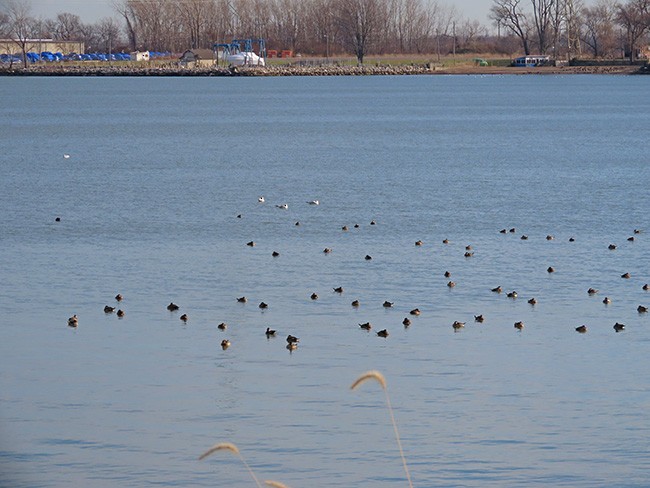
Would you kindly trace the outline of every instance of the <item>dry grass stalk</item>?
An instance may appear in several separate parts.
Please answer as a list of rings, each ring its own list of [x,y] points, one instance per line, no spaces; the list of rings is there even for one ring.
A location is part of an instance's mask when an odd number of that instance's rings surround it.
[[[373,370],[365,373],[358,377],[351,386],[352,391],[353,390],[366,381],[370,379],[375,379],[382,387],[385,393],[386,402],[389,412],[394,431],[400,454],[405,472],[410,488],[413,488],[412,482],[402,447],[400,438],[388,392],[385,378],[380,372]]]
[[[383,375],[379,372],[375,370],[373,370],[365,373],[358,377],[356,381],[349,387],[353,390],[360,385],[366,381],[370,379],[374,379],[379,382],[384,390],[387,388],[385,379]]]
[[[266,480],[265,483],[265,484],[274,488],[289,488],[288,486],[282,483],[275,481],[270,480]]]
[[[229,450],[235,454],[240,455],[239,449],[235,445],[231,443],[218,443],[209,449],[199,457],[199,460],[202,460],[214,453],[220,450]]]
[[[199,460],[202,460],[214,453],[221,450],[228,450],[237,455],[247,469],[251,476],[255,482],[258,488],[262,488],[259,481],[250,467],[241,454],[237,446],[231,443],[218,443],[213,446],[205,452],[199,457]]]

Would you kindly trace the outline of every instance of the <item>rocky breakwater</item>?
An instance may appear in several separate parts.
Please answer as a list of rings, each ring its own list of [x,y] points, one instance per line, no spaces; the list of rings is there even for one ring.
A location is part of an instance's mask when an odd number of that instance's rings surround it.
[[[88,66],[84,65],[42,65],[30,66],[26,69],[17,66],[0,68],[0,75],[11,76],[353,76],[376,75],[403,75],[432,73],[435,69],[431,64],[413,65],[364,65],[360,66],[326,65],[287,65],[271,66],[188,68],[179,66],[175,63],[170,63],[166,65],[142,65],[130,64],[109,66],[105,65]]]
[[[361,76],[384,75],[460,74],[476,75],[499,74],[514,74],[523,75],[538,74],[650,74],[647,66],[624,65],[543,67],[527,68],[500,67],[496,66],[482,67],[467,65],[461,65],[442,67],[432,63],[416,64],[370,64],[358,66],[352,65],[298,63],[289,65],[231,67],[219,66],[187,68],[174,62],[160,64],[134,63],[109,65],[59,64],[31,65],[25,70],[22,66],[0,67],[0,76],[157,76],[194,77],[201,76],[226,77],[239,76],[243,77],[278,76]]]
[[[378,75],[408,75],[427,74],[433,72],[436,68],[430,64],[392,65],[363,65],[359,66],[339,65],[297,65],[293,65],[258,67],[234,68],[236,75],[245,76],[355,76]]]

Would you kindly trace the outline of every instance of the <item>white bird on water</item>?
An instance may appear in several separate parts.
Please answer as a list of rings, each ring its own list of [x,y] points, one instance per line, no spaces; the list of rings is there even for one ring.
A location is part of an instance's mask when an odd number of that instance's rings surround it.
[[[288,209],[288,204],[285,203],[285,204],[276,205],[277,208],[286,209]]]
[[[68,154],[64,154],[63,157],[65,159],[69,159],[70,157],[70,155]]]
[[[263,203],[265,202],[265,198],[263,196],[259,196],[261,197],[258,197],[258,201],[259,203]]]
[[[306,203],[309,203],[307,204],[314,205],[318,205],[320,204],[319,200],[313,200]]]

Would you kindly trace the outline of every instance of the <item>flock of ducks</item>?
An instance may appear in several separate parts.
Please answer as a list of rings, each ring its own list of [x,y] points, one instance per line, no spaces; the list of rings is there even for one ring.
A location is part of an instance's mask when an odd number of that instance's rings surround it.
[[[298,347],[299,339],[289,333],[286,339],[288,351],[293,351]],[[122,318],[126,315],[123,310],[113,306],[105,305],[104,313],[109,314],[116,313],[117,317]],[[68,326],[75,328],[78,326],[79,320],[76,314],[68,319]],[[465,327],[465,323],[457,320],[452,323],[452,328],[456,332]],[[177,312],[181,307],[171,301],[167,307],[168,312]],[[359,324],[359,328],[369,332],[373,327],[369,321]],[[613,326],[614,332],[620,332],[626,329],[624,324],[617,322]],[[464,257],[469,258],[474,255],[471,245],[466,245]],[[223,350],[229,349],[232,342],[228,339],[223,339],[220,344]],[[376,336],[385,338],[389,336],[388,329],[383,329],[376,332]],[[524,321],[516,321],[513,327],[521,332],[525,326]],[[575,328],[576,332],[583,334],[589,330],[585,324]],[[275,337],[277,332],[267,327],[265,333],[267,338]],[[637,309],[638,314],[648,313],[648,307],[640,304]],[[506,293],[507,297],[514,300],[518,298],[518,293],[513,290]],[[422,313],[419,308],[414,308],[409,312],[409,316],[418,316]],[[503,293],[504,289],[500,285],[491,289],[491,292],[499,294]],[[474,321],[482,324],[486,318],[482,315],[474,315]],[[411,324],[410,317],[405,317],[401,323],[407,329]],[[504,229],[499,230],[500,234],[515,233],[516,228]],[[599,293],[598,289],[591,287],[587,291],[588,295],[592,296]],[[345,291],[342,286],[332,288],[334,293],[341,294]],[[626,239],[630,241],[635,241],[635,235],[642,233],[639,229],[634,229],[634,235]],[[392,308],[394,303],[387,300],[382,303],[384,308]],[[179,318],[182,322],[186,323],[190,317],[184,312]],[[223,322],[216,327],[223,332],[227,329],[227,324]],[[360,301],[355,299],[351,302],[351,306],[357,309],[360,305]],[[235,299],[240,303],[248,303],[247,297],[243,296]],[[613,301],[606,295],[602,301],[605,305],[609,305]],[[263,301],[257,306],[262,310],[267,309],[269,305]],[[533,297],[527,300],[530,305],[534,306],[539,302]],[[310,205],[321,205],[318,199],[305,202]],[[288,204],[284,203],[274,206],[284,210],[288,209]],[[631,279],[631,274],[627,272],[619,276],[624,279]],[[447,283],[447,287],[452,288],[456,286],[455,282],[450,279]],[[318,294],[314,292],[310,295],[310,300],[318,300]],[[414,245],[418,247],[425,245],[423,240],[417,240]],[[114,298],[119,303],[124,298],[119,293]],[[258,196],[258,203],[265,203],[265,196]],[[616,244],[609,244],[608,249],[613,251],[617,249]],[[322,252],[327,254],[332,252],[332,248],[326,247]],[[550,265],[546,271],[553,274],[556,270]],[[451,278],[451,271],[445,271],[444,275],[447,279]],[[642,286],[643,291],[648,291],[650,287],[647,283]],[[548,234],[545,239],[550,241],[556,238],[552,235]],[[248,241],[247,246],[254,247],[255,241]],[[445,239],[441,242],[446,245],[451,243],[449,239]],[[279,253],[273,250],[272,257],[278,257]],[[528,236],[524,234],[519,239],[527,240]],[[365,260],[371,260],[372,256],[366,255]],[[369,225],[376,225],[376,221],[372,220]],[[349,226],[343,226],[342,230],[347,231]],[[575,238],[570,236],[569,241],[574,242]],[[56,217],[56,221],[60,222],[60,217]],[[294,225],[300,225],[299,221]],[[356,223],[355,228],[360,227]],[[238,219],[243,216],[237,215]]]

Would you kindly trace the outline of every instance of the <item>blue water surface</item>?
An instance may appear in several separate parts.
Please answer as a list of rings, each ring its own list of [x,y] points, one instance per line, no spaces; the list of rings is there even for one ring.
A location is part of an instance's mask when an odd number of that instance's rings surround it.
[[[649,384],[650,317],[636,308],[650,305],[650,251],[648,139],[650,135],[650,106],[645,77],[579,75],[571,76],[442,76],[285,78],[2,78],[0,177],[0,485],[17,487],[102,486],[255,486],[243,462],[227,450],[199,462],[197,457],[216,442],[234,442],[259,480],[276,480],[294,487],[390,487],[407,485],[384,394],[376,381],[348,389],[358,375],[374,368],[384,374],[414,487],[642,487],[650,485]],[[288,333],[301,338],[296,351],[285,349]],[[123,319],[103,312],[105,304],[125,310]],[[73,313],[80,317],[77,329],[66,326]],[[165,309],[172,300],[182,308],[176,313]],[[266,338],[266,327],[277,329],[277,337]],[[374,328],[368,333],[357,326],[369,321]],[[615,322],[625,323],[625,331],[614,333]],[[454,333],[453,321],[467,323]]]

